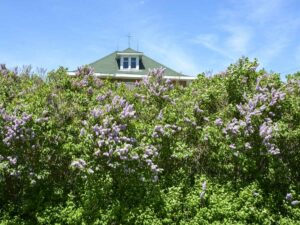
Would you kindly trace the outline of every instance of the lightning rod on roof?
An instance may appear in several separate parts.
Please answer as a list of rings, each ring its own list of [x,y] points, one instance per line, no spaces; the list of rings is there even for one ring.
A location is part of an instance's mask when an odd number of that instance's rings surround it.
[[[128,48],[130,48],[131,37],[132,37],[130,34],[130,33],[127,35],[128,39]]]

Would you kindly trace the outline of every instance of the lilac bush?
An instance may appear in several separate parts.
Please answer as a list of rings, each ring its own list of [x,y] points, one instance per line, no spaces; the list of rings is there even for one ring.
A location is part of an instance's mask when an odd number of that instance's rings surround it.
[[[97,79],[91,68],[83,67],[78,69],[75,76],[69,76],[63,68],[50,73],[46,82],[36,79],[32,76],[20,76],[2,66],[0,70],[0,144],[0,194],[1,206],[0,219],[15,224],[27,223],[34,224],[95,224],[99,223],[112,224],[184,224],[229,223],[246,224],[250,222],[258,224],[271,223],[293,224],[299,218],[299,180],[300,88],[299,77],[293,75],[283,84],[276,75],[266,75],[264,70],[257,71],[257,64],[241,60],[221,75],[206,77],[202,73],[189,87],[179,87],[163,77],[163,69],[154,69],[146,78],[131,89],[111,81]]]
[[[98,106],[91,110],[90,117],[87,121],[81,122],[84,126],[80,131],[80,135],[92,142],[94,153],[88,157],[86,164],[90,165],[89,170],[96,172],[98,167],[106,166],[112,170],[120,168],[127,173],[134,173],[139,168],[151,171],[154,181],[158,179],[158,174],[163,170],[154,162],[158,154],[158,150],[153,145],[139,145],[134,137],[128,136],[129,132],[129,127],[132,126],[132,122],[136,119],[136,112],[133,104],[131,104],[122,97],[114,94],[110,90],[106,93],[98,96],[95,99],[99,102]],[[86,167],[76,159],[71,164],[71,166],[82,170]],[[136,165],[133,168],[132,165]],[[105,163],[104,165],[100,163]]]
[[[237,110],[240,115],[240,119],[234,118],[226,126],[223,130],[224,134],[237,140],[239,136],[244,140],[251,139],[250,136],[259,136],[263,145],[266,149],[268,153],[272,155],[276,155],[280,153],[280,151],[274,142],[274,132],[278,131],[277,125],[274,121],[276,115],[274,111],[281,107],[280,104],[285,98],[286,94],[282,91],[275,88],[272,84],[262,85],[260,84],[263,79],[269,80],[268,74],[258,78],[256,85],[256,90],[255,94],[251,97],[245,95],[245,103],[236,105]],[[245,148],[248,149],[254,144],[246,140]],[[257,138],[253,140],[257,142]]]

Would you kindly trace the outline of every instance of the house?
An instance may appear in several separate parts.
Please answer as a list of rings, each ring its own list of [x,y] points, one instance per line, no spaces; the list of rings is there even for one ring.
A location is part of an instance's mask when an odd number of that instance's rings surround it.
[[[114,80],[121,81],[128,83],[134,82],[139,80],[148,75],[149,69],[158,68],[162,67],[165,68],[164,78],[169,79],[180,84],[185,86],[190,82],[196,78],[194,77],[184,75],[173,70],[161,64],[142,53],[131,48],[128,48],[122,51],[116,51],[92,63],[87,65],[94,68],[95,75],[101,77],[106,78],[110,78]],[[70,72],[70,76],[75,73]]]

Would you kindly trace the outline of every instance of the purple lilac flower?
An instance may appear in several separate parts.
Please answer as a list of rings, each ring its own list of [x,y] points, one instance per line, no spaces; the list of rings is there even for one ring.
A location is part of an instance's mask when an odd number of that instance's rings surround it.
[[[16,165],[17,161],[17,158],[15,157],[8,156],[7,158],[10,164],[12,165]]]
[[[155,137],[159,135],[164,135],[165,132],[163,127],[160,125],[156,125],[154,129],[153,136],[154,137],[155,135]]]
[[[236,148],[235,144],[231,144],[228,146],[232,149],[236,149]]]
[[[84,169],[85,168],[87,164],[86,163],[83,159],[78,159],[80,160],[76,160],[71,163],[71,166],[75,168],[82,169]]]
[[[9,70],[7,69],[5,64],[0,64],[0,74],[4,76],[7,76],[9,72]]]
[[[133,160],[138,160],[139,158],[140,157],[136,154],[131,157]]]
[[[294,198],[293,197],[291,193],[287,193],[287,194],[285,198],[286,200],[290,201]]]
[[[217,118],[215,121],[215,125],[220,126],[224,125],[223,124],[223,122],[221,118]]]
[[[161,109],[157,117],[158,120],[162,120],[163,118],[163,111]]]
[[[86,131],[83,127],[80,131],[80,136],[84,136],[86,132]]]
[[[133,107],[133,105],[131,105],[127,103],[126,103],[121,113],[121,116],[120,116],[122,119],[127,118],[132,118],[134,117],[136,112],[135,111]]]
[[[168,96],[164,93],[173,88],[173,86],[172,82],[163,80],[163,76],[165,69],[163,68],[159,68],[157,69],[150,70],[148,76],[143,78],[142,84],[145,86],[150,94],[157,97],[161,97],[167,100],[170,100]]]
[[[247,149],[251,149],[252,147],[249,142],[246,142],[245,145],[246,150]]]
[[[195,105],[194,109],[196,113],[199,113],[200,114],[204,112],[202,109],[200,109],[198,105]]]
[[[34,133],[30,128],[26,128],[27,123],[32,120],[32,116],[24,113],[20,118],[14,115],[10,115],[6,113],[6,112],[2,110],[2,117],[7,125],[3,127],[6,132],[4,132],[4,137],[3,141],[6,146],[10,146],[14,141],[20,141],[25,142],[25,140],[30,140],[34,138]]]
[[[107,95],[100,95],[96,97],[97,102],[98,101],[102,101],[106,99]]]
[[[99,108],[96,108],[92,110],[91,113],[94,118],[98,118],[104,114],[103,110]]]
[[[294,206],[298,205],[300,202],[300,201],[296,200],[295,200],[291,202],[291,205]]]
[[[90,76],[94,74],[94,69],[92,67],[82,66],[83,67],[78,67],[77,71],[75,73],[76,76]]]

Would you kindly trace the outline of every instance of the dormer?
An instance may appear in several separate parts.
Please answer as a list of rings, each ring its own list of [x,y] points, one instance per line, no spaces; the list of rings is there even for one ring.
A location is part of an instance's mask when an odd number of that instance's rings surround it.
[[[119,52],[117,52],[117,59],[120,59],[119,70],[124,71],[136,71],[140,70],[140,63],[143,53],[141,52],[136,51],[130,48],[127,48],[126,50]]]

